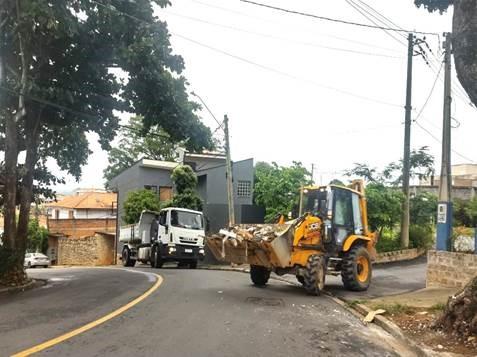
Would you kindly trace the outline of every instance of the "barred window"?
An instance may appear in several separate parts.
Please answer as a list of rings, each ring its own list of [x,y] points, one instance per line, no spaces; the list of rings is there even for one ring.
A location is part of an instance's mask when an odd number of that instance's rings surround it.
[[[238,181],[237,192],[237,196],[240,197],[247,197],[251,195],[251,181]]]

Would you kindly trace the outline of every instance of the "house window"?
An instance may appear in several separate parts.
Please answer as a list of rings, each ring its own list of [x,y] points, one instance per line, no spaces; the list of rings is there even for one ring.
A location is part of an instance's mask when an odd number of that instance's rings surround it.
[[[59,209],[56,209],[54,210],[55,214],[55,219],[57,219],[58,221],[59,217],[59,212],[60,214]]]
[[[145,185],[144,188],[148,190],[150,190],[157,194],[158,192],[158,187],[155,185]]]
[[[172,187],[164,186],[160,186],[159,189],[159,198],[161,202],[169,200],[171,200],[173,195],[172,192]]]
[[[68,217],[69,219],[73,219],[74,217],[74,212],[73,210],[69,210],[68,213]]]
[[[251,181],[238,181],[237,192],[237,196],[240,197],[249,197],[251,194]]]

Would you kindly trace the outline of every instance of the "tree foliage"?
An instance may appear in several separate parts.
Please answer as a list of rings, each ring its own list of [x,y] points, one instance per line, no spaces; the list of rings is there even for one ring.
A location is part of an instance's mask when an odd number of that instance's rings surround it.
[[[133,224],[138,222],[140,218],[141,213],[143,210],[160,211],[160,204],[159,199],[157,195],[154,191],[146,189],[137,190],[128,192],[127,198],[124,202],[124,214],[123,219],[126,224]]]
[[[30,252],[40,252],[46,255],[48,247],[48,230],[44,227],[40,226],[38,219],[31,219],[29,223],[28,229],[28,233],[27,250]]]
[[[400,161],[389,163],[381,172],[365,163],[355,163],[355,167],[346,171],[345,175],[362,178],[369,182],[378,183],[385,185],[397,186],[402,184],[402,172],[403,164],[401,159]],[[429,148],[425,146],[418,149],[413,149],[410,154],[410,177],[413,178],[424,179],[429,177],[434,174],[434,157],[428,153]]]
[[[477,198],[474,198],[470,200],[464,200],[456,198],[453,201],[453,211],[454,225],[457,226],[473,227],[477,227]]]
[[[422,226],[427,225],[432,225],[436,216],[438,200],[437,196],[431,193],[420,193],[410,198],[410,223],[413,224]]]
[[[255,166],[254,201],[258,205],[265,207],[266,211],[266,219],[271,220],[279,214],[287,214],[292,211],[299,200],[299,191],[301,186],[311,184],[311,173],[299,162],[294,162],[290,167],[280,166],[274,162],[270,163],[258,162]]]
[[[414,2],[417,7],[421,7],[422,6],[426,9],[431,12],[438,11],[441,13],[447,10],[449,6],[453,4],[455,0],[414,0]]]
[[[186,140],[189,148],[198,150],[211,146],[211,131],[201,123],[195,112],[200,106],[188,99],[186,79],[181,75],[184,68],[184,59],[173,53],[166,24],[154,15],[154,5],[165,7],[170,3],[166,0],[137,0],[133,2],[116,0],[93,1],[89,0],[3,0],[0,9],[0,143],[4,152],[4,247],[7,255],[14,257],[0,275],[0,282],[9,283],[14,282],[21,283],[26,279],[22,266],[27,239],[30,204],[34,198],[33,186],[36,168],[45,167],[46,160],[53,159],[59,167],[78,179],[90,153],[86,132],[97,133],[102,149],[109,149],[118,128],[118,118],[114,111],[128,111],[144,117],[144,134],[157,125],[170,135],[172,142]],[[25,163],[21,166],[18,162],[18,154],[25,151]],[[120,80],[113,72],[122,71],[127,80]],[[19,203],[19,219],[15,221],[15,207]]]
[[[148,132],[144,132],[144,126],[142,117],[136,116],[130,118],[127,126],[123,127],[119,130],[120,140],[108,153],[108,165],[104,171],[104,177],[107,182],[126,169],[130,167],[137,161],[142,158],[157,160],[173,161],[175,158],[175,148],[177,143],[173,141],[169,135],[157,125],[151,127]]]
[[[368,222],[371,230],[383,232],[381,231],[386,228],[392,231],[401,218],[403,195],[401,191],[384,185],[379,183],[369,183],[366,188],[366,193],[368,212]]]
[[[171,176],[176,192],[173,197],[172,204],[175,207],[186,208],[201,211],[203,208],[203,204],[202,200],[198,195],[196,191],[198,180],[196,175],[190,166],[186,165],[182,165],[175,168],[172,173]]]

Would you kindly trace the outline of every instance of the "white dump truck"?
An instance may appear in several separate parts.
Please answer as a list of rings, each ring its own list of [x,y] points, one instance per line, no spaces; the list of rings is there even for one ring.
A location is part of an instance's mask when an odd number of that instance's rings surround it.
[[[130,267],[135,265],[136,261],[150,263],[153,268],[160,268],[166,261],[176,261],[181,266],[188,266],[194,270],[197,266],[198,260],[204,259],[204,241],[205,237],[204,220],[202,212],[181,208],[169,207],[158,212],[148,211],[142,212],[138,223],[120,227],[119,241],[124,244],[122,250],[122,261],[124,266]]]

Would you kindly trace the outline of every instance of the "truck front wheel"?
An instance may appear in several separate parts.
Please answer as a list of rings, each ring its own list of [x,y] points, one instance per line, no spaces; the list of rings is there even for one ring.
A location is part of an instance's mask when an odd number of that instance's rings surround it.
[[[159,250],[157,246],[153,246],[151,250],[151,252],[150,263],[152,268],[161,268],[163,264],[163,261],[160,255],[160,254]]]
[[[250,267],[250,273],[251,279],[254,285],[258,286],[262,286],[262,287],[266,285],[270,277],[271,271],[265,267],[262,266],[252,265]]]
[[[134,267],[136,260],[131,258],[131,252],[129,248],[128,247],[124,247],[122,253],[122,260],[123,266],[128,267]]]

